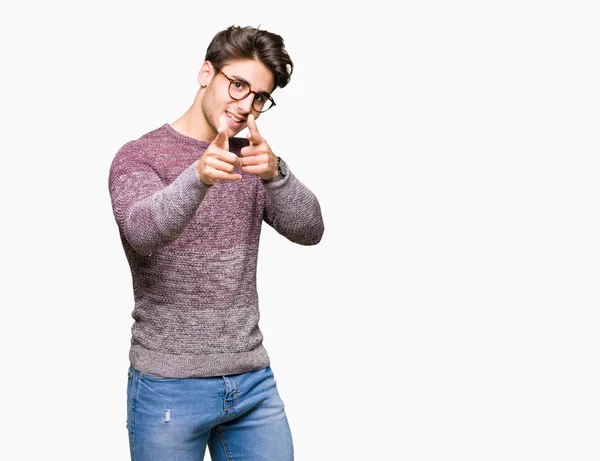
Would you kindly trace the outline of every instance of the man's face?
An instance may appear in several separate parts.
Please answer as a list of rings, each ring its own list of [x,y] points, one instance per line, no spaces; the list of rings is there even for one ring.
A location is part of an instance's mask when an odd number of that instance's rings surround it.
[[[273,90],[274,80],[272,73],[260,62],[256,60],[235,60],[227,63],[221,69],[222,73],[215,67],[205,62],[199,76],[202,84],[203,78],[208,84],[202,97],[201,105],[208,131],[207,136],[216,137],[219,125],[219,117],[225,114],[228,124],[228,136],[232,137],[246,127],[247,116],[252,113],[257,119],[260,113],[253,108],[255,93],[251,93],[245,98],[241,100],[234,100],[229,93],[230,80],[226,77],[246,83],[250,86],[251,90],[259,94],[265,92],[269,93]]]

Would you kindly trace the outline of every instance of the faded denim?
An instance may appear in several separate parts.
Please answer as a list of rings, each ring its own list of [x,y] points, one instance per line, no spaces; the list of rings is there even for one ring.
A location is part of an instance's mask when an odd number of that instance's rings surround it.
[[[293,445],[291,433],[283,403],[279,395],[272,370],[269,366],[260,370],[228,376],[199,378],[163,378],[140,372],[130,367],[128,374],[127,401],[127,426],[132,461],[203,461],[207,444],[213,461],[293,461]]]

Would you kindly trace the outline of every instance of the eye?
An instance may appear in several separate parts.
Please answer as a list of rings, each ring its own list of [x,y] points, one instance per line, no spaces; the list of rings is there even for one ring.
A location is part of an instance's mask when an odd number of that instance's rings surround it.
[[[242,92],[243,92],[247,91],[248,87],[244,82],[238,80],[234,80],[232,83],[233,88],[237,91]]]
[[[259,103],[264,104],[268,98],[267,97],[265,94],[256,94],[255,97],[255,101],[257,101]]]

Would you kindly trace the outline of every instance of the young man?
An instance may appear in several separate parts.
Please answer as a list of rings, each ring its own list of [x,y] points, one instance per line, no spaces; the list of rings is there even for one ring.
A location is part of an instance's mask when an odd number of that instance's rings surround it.
[[[132,460],[202,460],[208,444],[212,460],[285,461],[293,459],[292,436],[260,330],[256,274],[260,229],[263,220],[291,241],[305,246],[319,243],[324,229],[319,203],[313,193],[295,177],[282,158],[274,153],[256,125],[257,118],[275,105],[271,92],[288,84],[294,66],[279,35],[253,28],[232,26],[216,35],[210,44],[198,76],[200,86],[192,106],[174,123],[164,125],[123,146],[112,161],[109,177],[109,191],[125,254],[131,268],[135,302],[133,320],[127,398],[127,423]],[[247,139],[233,137],[248,126]]]

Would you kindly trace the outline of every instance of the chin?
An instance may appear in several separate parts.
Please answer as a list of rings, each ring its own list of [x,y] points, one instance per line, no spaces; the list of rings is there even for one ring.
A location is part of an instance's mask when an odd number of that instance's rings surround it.
[[[230,137],[233,137],[239,134],[245,127],[241,127],[243,128],[236,129],[235,131],[231,129],[229,130],[232,134],[231,133]]]

